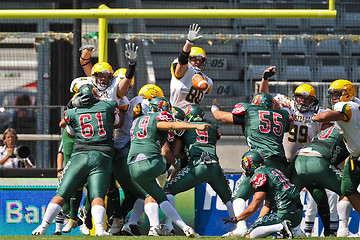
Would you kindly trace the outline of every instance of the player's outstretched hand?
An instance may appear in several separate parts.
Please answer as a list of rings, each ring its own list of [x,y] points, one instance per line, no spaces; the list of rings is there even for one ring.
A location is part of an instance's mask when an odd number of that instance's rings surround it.
[[[191,25],[190,25],[188,34],[187,43],[191,45],[196,41],[197,41],[197,40],[202,38],[202,36],[198,35],[199,31],[200,31],[201,27],[197,26],[199,25],[194,23]]]
[[[197,130],[202,131],[207,131],[210,127],[211,129],[211,125],[209,124],[198,124],[196,127]]]
[[[213,99],[212,104],[219,108],[220,108],[220,104],[218,103],[216,99]]]
[[[277,73],[276,68],[276,66],[272,66],[268,68],[264,71],[263,76],[264,79],[267,80],[273,76]]]
[[[132,65],[136,64],[137,60],[137,58],[138,46],[134,43],[127,43],[125,46],[125,56],[129,64]]]
[[[82,95],[80,96],[76,96],[74,100],[72,100],[72,105],[75,107],[82,107],[87,106],[91,104],[90,96],[88,95]]]
[[[225,224],[230,223],[236,224],[238,221],[236,217],[231,217],[233,218],[221,218],[222,222],[223,220]]]
[[[79,50],[80,52],[84,50],[91,51],[91,52],[95,50],[95,46],[91,45],[86,45],[79,48]]]

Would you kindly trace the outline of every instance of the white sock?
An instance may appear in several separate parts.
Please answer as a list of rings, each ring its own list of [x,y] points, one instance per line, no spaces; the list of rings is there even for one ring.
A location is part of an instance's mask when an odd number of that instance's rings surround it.
[[[104,224],[105,211],[106,211],[104,207],[100,205],[95,205],[91,207],[91,215],[92,215],[95,227],[95,231],[97,232],[103,230],[104,230],[103,224]]]
[[[174,207],[171,205],[169,201],[163,201],[160,205],[160,207],[166,216],[167,216],[178,226],[184,231],[188,229],[189,227],[181,218]]]
[[[168,200],[173,207],[175,207],[175,200],[174,195],[173,195],[169,193],[166,194]]]
[[[62,230],[62,229],[64,222],[65,218],[62,214],[58,214],[55,219],[55,232],[61,232]]]
[[[270,235],[271,234],[282,230],[283,229],[283,225],[280,223],[277,224],[265,226],[260,226],[255,228],[250,234],[250,238],[263,238]]]
[[[228,213],[231,218],[234,217],[235,217],[234,209],[233,208],[231,200],[230,202],[229,200],[226,204],[226,208],[227,206]]]
[[[49,203],[48,205],[45,213],[41,224],[43,227],[47,228],[55,218],[60,212],[62,207],[60,205],[53,203]]]
[[[236,199],[232,203],[235,216],[239,216],[246,208],[246,201],[244,199],[240,198]],[[247,228],[245,219],[237,223],[237,228],[244,229],[242,228]]]
[[[137,223],[140,219],[142,215],[144,212],[144,199],[137,199],[134,204],[130,217],[128,221],[130,223]]]
[[[157,203],[151,202],[147,202],[149,203],[146,203],[144,208],[145,210],[146,215],[148,216],[150,227],[155,227],[159,225],[160,225],[159,214],[159,206]]]
[[[337,210],[339,218],[339,221],[346,220],[348,220],[350,215],[351,208],[351,204],[350,202],[345,200],[340,200],[337,206]]]

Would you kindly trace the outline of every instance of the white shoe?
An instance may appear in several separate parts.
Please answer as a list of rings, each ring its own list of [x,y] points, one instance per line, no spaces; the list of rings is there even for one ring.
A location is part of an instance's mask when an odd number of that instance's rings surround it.
[[[157,227],[151,226],[148,233],[148,236],[160,236],[156,230],[158,229],[156,228],[160,229],[160,228],[158,225]]]
[[[108,232],[106,232],[103,228],[102,230],[96,231],[95,232],[95,236],[112,236],[112,234]]]
[[[109,231],[108,232],[114,235],[120,232],[122,228],[124,223],[123,219],[121,219],[115,218],[113,221],[113,222]]]
[[[184,231],[184,232],[186,236],[186,237],[191,238],[200,238],[200,235],[195,232],[193,228],[189,227],[189,228]]]
[[[347,237],[351,234],[350,233],[348,228],[340,228],[342,229],[338,229],[337,234],[336,236],[339,237]]]
[[[84,222],[79,228],[80,232],[84,235],[86,236],[90,235],[90,230],[86,225]]]
[[[123,235],[132,236],[141,236],[141,234],[139,230],[138,229],[138,225],[135,223],[130,223],[128,222],[123,226],[122,231]]]
[[[298,226],[294,228],[293,227],[294,236],[307,237],[305,233],[300,227],[300,225]]]
[[[232,231],[232,236],[243,237],[245,236],[247,229],[246,227],[237,227],[236,229]]]
[[[233,235],[233,231],[229,231],[231,232],[228,232],[222,235],[224,237],[229,237]]]
[[[41,226],[43,225],[39,225],[36,229],[32,231],[32,235],[45,235],[46,231],[47,231],[47,227]]]
[[[283,225],[283,229],[280,231],[283,235],[285,238],[292,239],[294,238],[294,234],[291,226],[291,222],[288,220],[284,220],[281,224]]]
[[[70,233],[72,229],[77,227],[77,221],[76,221],[72,219],[68,219],[67,223],[65,225],[62,230],[63,233]]]

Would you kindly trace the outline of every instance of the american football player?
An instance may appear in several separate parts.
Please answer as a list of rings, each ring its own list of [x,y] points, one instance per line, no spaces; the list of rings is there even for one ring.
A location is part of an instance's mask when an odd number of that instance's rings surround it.
[[[65,110],[66,131],[71,137],[75,137],[75,142],[73,152],[70,159],[64,169],[56,195],[53,197],[48,206],[42,222],[32,233],[32,235],[44,235],[48,227],[55,217],[60,211],[65,202],[73,196],[79,187],[83,187],[84,183],[89,182],[89,190],[92,207],[91,211],[94,220],[95,230],[95,235],[100,236],[107,236],[112,234],[106,232],[103,227],[105,211],[104,204],[104,198],[107,191],[112,169],[113,143],[112,137],[113,129],[119,126],[119,118],[117,114],[118,108],[117,102],[113,100],[99,101],[96,89],[92,84],[85,84],[79,88],[79,94],[88,98],[88,105],[72,109]],[[96,184],[100,182],[104,184]]]
[[[331,111],[326,111],[317,115],[312,117],[312,120],[318,122],[324,122],[335,121],[335,125],[339,132],[344,138],[347,149],[350,153],[350,157],[345,164],[341,186],[341,191],[350,201],[355,210],[360,214],[360,193],[356,190],[360,182],[360,165],[358,158],[360,155],[360,144],[359,124],[360,114],[359,110],[360,106],[360,101],[355,96],[355,88],[351,81],[343,79],[339,79],[332,82],[328,90],[333,106]],[[345,224],[339,222],[340,227]]]
[[[278,106],[287,110],[291,115],[294,122],[294,126],[289,132],[284,135],[283,143],[287,160],[291,162],[294,158],[297,151],[310,143],[313,138],[322,130],[325,129],[331,125],[312,121],[311,117],[326,110],[318,106],[319,102],[316,97],[316,93],[314,87],[309,84],[301,84],[295,89],[293,99],[281,94],[277,94],[274,98]],[[317,210],[312,208],[316,204],[310,204],[313,200],[310,194],[308,194],[308,201],[309,203],[305,213],[305,232],[310,235],[312,231]],[[337,200],[338,196],[333,192],[327,190],[330,206],[330,214],[331,222],[330,226],[324,226],[327,228],[332,228],[332,232],[336,231],[337,223],[337,215],[336,211],[337,207]],[[272,76],[276,74],[276,67],[273,66],[268,68],[264,71],[259,90],[261,92],[269,92],[268,81]],[[329,217],[328,213],[319,213],[324,222],[325,216]],[[329,230],[325,232],[331,232]]]
[[[177,130],[197,129],[201,131],[207,131],[210,126],[209,124],[192,124],[184,122],[174,122],[170,110],[170,103],[164,98],[159,98],[155,98],[150,102],[148,114],[139,117],[134,120],[131,130],[131,144],[128,159],[128,163],[130,170],[130,175],[139,186],[158,203],[163,212],[175,223],[182,229],[186,236],[191,237],[197,236],[194,230],[184,222],[178,214],[176,210],[168,200],[165,193],[155,179],[166,170],[166,163],[165,158],[161,155],[162,147],[166,143],[169,129]],[[176,164],[176,160],[172,159],[170,164]],[[145,209],[146,211],[148,201],[146,198],[145,203]]]
[[[168,192],[167,198],[174,198],[174,195],[188,190],[200,184],[205,182],[209,184],[219,196],[227,208],[230,218],[235,216],[232,205],[231,198],[231,193],[228,180],[223,170],[220,166],[218,157],[216,153],[216,141],[220,139],[220,130],[216,124],[211,124],[212,128],[205,132],[197,130],[186,130],[177,142],[177,151],[182,151],[183,147],[185,147],[189,164],[178,172],[166,184],[164,190]],[[185,111],[185,119],[189,122],[199,124],[208,123],[204,118],[204,110],[198,105],[189,105]],[[176,152],[173,154],[177,155]]]
[[[300,199],[300,194],[296,187],[285,176],[283,172],[275,168],[267,166],[267,163],[259,152],[255,151],[249,151],[242,156],[241,165],[245,175],[250,178],[251,187],[254,189],[254,194],[253,199],[249,205],[240,215],[235,218],[223,218],[222,220],[226,223],[230,222],[235,223],[246,220],[254,214],[261,206],[264,201],[274,210],[264,215],[259,217],[246,233],[246,238],[264,238],[276,232],[280,232],[283,238],[295,238],[291,226],[297,226],[300,224],[302,217],[302,205]]]
[[[193,46],[194,42],[203,37],[198,34],[201,28],[196,24],[192,24],[189,28],[188,37],[177,59],[175,59],[171,65],[171,72],[172,76],[170,84],[170,103],[174,106],[181,108],[183,111],[189,105],[200,104],[206,94],[210,92],[212,88],[213,84],[213,80],[200,71],[202,71],[206,63],[206,53],[202,48]],[[208,83],[207,89],[203,91],[199,91],[192,86],[192,77],[199,72],[204,76],[205,76]]]
[[[251,150],[255,150],[262,153],[268,166],[276,168],[283,172],[287,172],[288,163],[286,160],[284,149],[282,143],[285,132],[289,131],[291,127],[292,118],[286,110],[282,109],[274,109],[274,101],[272,96],[267,93],[260,93],[254,97],[251,104],[247,103],[240,103],[236,104],[232,112],[221,111],[218,103],[214,98],[211,110],[216,119],[227,124],[241,125],[247,140],[247,145]],[[236,217],[244,211],[246,206],[245,201],[251,197],[254,192],[250,184],[250,178],[244,175],[237,181],[235,190],[233,194],[233,206]],[[244,236],[247,228],[244,219],[238,222],[235,230],[224,235],[226,236]]]

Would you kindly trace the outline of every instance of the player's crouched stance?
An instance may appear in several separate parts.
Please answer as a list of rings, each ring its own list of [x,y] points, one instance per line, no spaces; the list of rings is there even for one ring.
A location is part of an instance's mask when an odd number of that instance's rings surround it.
[[[226,223],[230,222],[235,224],[239,221],[247,219],[253,215],[260,207],[266,199],[266,205],[271,209],[277,209],[260,217],[259,217],[251,227],[247,231],[245,237],[248,238],[263,238],[277,232],[281,235],[281,238],[294,238],[294,234],[292,228],[297,226],[300,224],[302,217],[302,207],[300,199],[300,195],[294,184],[290,183],[289,181],[281,171],[277,169],[265,166],[264,160],[261,154],[255,151],[249,151],[243,155],[241,162],[241,166],[246,176],[251,177],[251,186],[256,190],[252,201],[248,207],[238,216],[234,218],[221,218]]]

